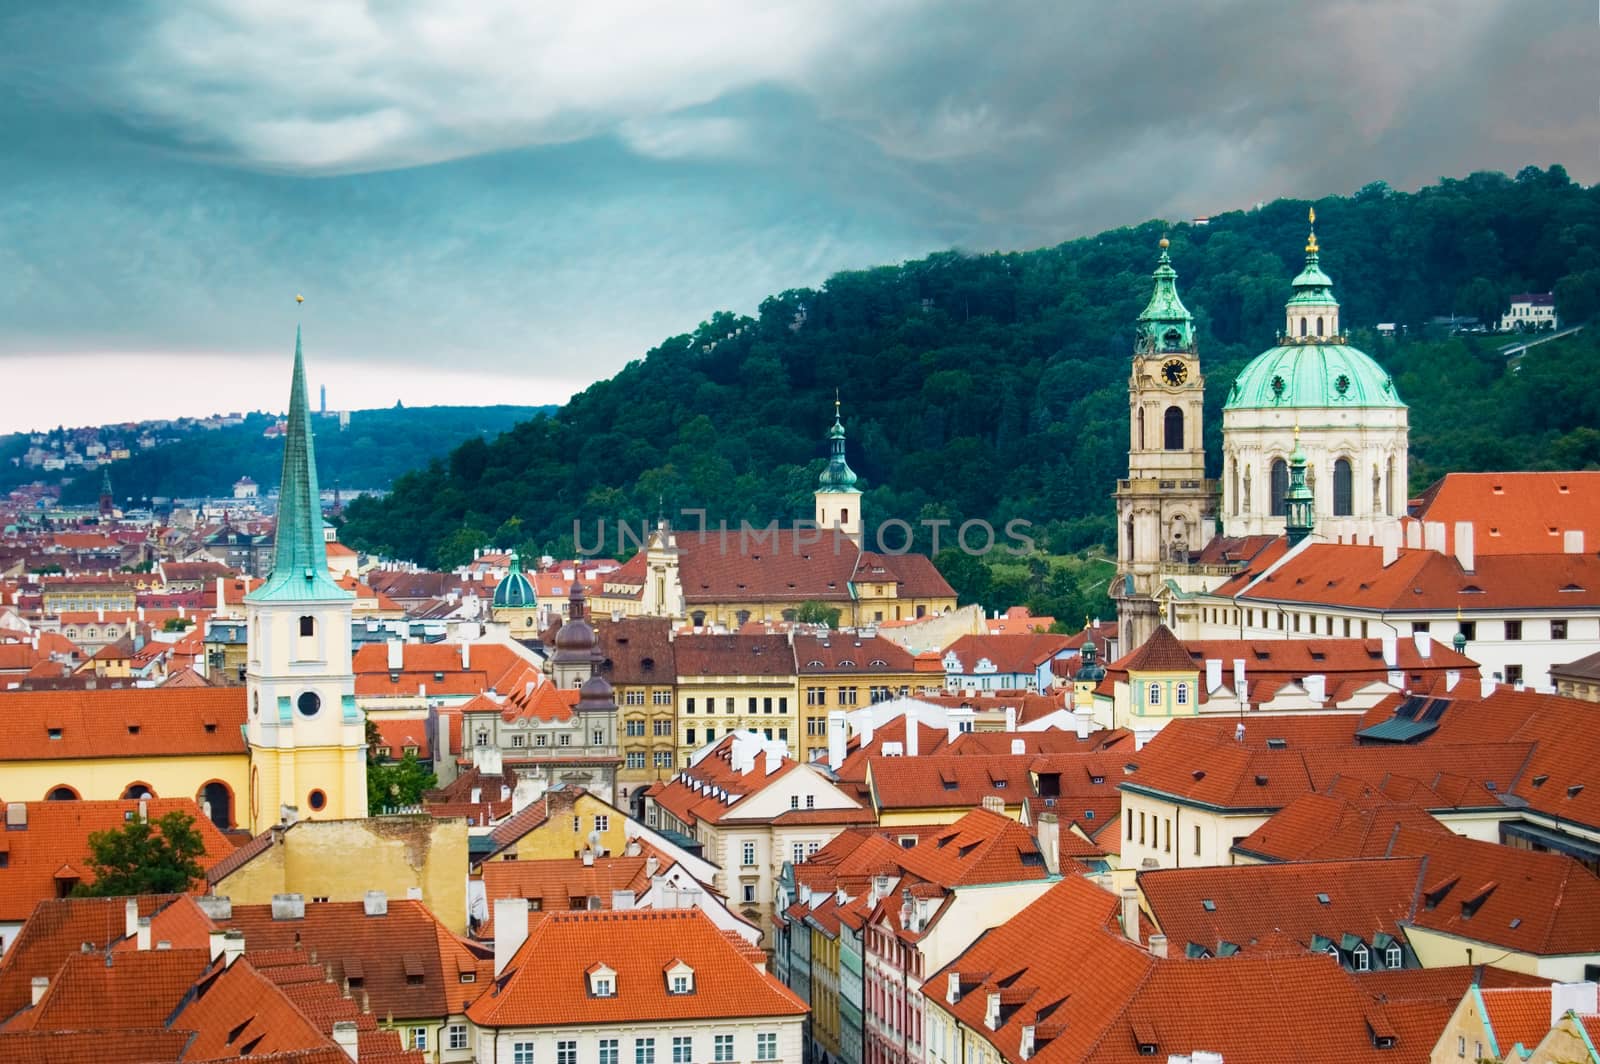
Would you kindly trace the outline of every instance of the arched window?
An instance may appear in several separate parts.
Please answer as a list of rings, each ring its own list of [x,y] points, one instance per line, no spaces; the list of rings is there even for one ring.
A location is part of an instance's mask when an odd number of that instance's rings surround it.
[[[60,785],[47,792],[46,801],[72,801],[79,800],[80,796],[75,789],[67,785]]]
[[[1147,705],[1160,705],[1162,701],[1162,692],[1160,682],[1149,682],[1147,692]]]
[[[1303,337],[1307,335],[1307,319],[1303,316],[1299,321],[1299,335]]]
[[[204,784],[196,796],[197,802],[215,826],[225,830],[233,827],[233,792],[227,784],[218,780],[211,780]]]
[[[299,618],[299,634],[303,637],[311,637],[315,635],[315,621],[314,617],[308,615],[304,615]]]
[[[1180,682],[1175,687],[1175,704],[1179,706],[1186,706],[1189,701],[1189,684]]]
[[[1341,457],[1335,461],[1333,469],[1333,515],[1338,516],[1351,516],[1353,512],[1353,471],[1351,462],[1346,458]]]
[[[1270,516],[1286,516],[1286,495],[1288,487],[1289,476],[1287,462],[1282,459],[1275,459],[1270,468]]]
[[[137,781],[126,786],[121,796],[122,800],[150,799],[156,797],[154,791],[148,784],[141,781]]]
[[[1184,416],[1182,411],[1177,405],[1167,407],[1163,420],[1164,450],[1182,450],[1184,446]]]
[[[1125,538],[1126,544],[1125,553],[1124,557],[1130,561],[1134,559],[1135,555],[1135,527],[1133,519],[1129,518],[1125,525]]]
[[[1320,337],[1324,335],[1324,320],[1320,315],[1316,321],[1316,335]]]
[[[1142,406],[1136,411],[1137,439],[1137,449],[1143,450],[1146,446],[1145,421],[1145,412]]]

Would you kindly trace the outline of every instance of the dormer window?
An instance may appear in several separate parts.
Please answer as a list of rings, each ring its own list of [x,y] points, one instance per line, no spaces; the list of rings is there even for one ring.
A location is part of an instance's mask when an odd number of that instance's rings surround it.
[[[676,995],[686,995],[694,992],[694,973],[692,968],[680,960],[675,960],[666,967],[667,986],[670,993]]]
[[[608,998],[615,997],[617,993],[617,985],[616,972],[603,964],[598,964],[589,969],[587,975],[589,992],[592,997],[601,998]]]

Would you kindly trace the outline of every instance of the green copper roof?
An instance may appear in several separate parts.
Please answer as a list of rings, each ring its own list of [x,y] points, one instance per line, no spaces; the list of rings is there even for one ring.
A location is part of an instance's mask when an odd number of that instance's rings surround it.
[[[845,455],[845,431],[840,417],[839,404],[836,398],[835,421],[828,433],[831,452],[828,464],[818,478],[818,492],[846,492],[859,493],[857,476],[848,466]]]
[[[1177,276],[1167,251],[1168,241],[1163,237],[1157,267],[1152,275],[1155,282],[1149,302],[1138,318],[1139,342],[1141,349],[1154,351],[1191,349],[1193,342],[1193,320],[1177,293],[1175,281]]]
[[[497,584],[493,593],[492,606],[499,608],[531,608],[537,603],[534,589],[524,572],[517,553],[513,552],[510,558],[510,564],[507,576]]]
[[[307,400],[300,332],[298,326],[279,500],[272,571],[263,585],[246,597],[253,602],[336,601],[355,597],[335,583],[328,569],[314,453],[309,404]]]
[[[1306,467],[1306,457],[1299,443],[1299,432],[1296,428],[1294,446],[1289,461],[1289,482],[1285,496],[1286,534],[1291,548],[1311,532],[1314,522],[1314,496],[1307,482]]]
[[[1404,407],[1391,376],[1369,356],[1353,347],[1342,344],[1310,343],[1274,346],[1253,359],[1235,379],[1224,409],[1276,408]]]

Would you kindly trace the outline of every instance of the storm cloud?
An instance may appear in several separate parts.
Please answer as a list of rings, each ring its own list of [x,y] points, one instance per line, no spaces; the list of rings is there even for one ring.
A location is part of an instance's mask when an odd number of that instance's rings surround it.
[[[371,4],[317,0],[6,5],[0,34],[0,374],[47,379],[57,363],[123,381],[148,353],[175,357],[162,394],[207,411],[221,362],[243,385],[282,357],[299,290],[317,365],[347,382],[342,406],[438,399],[554,401],[721,308],[750,311],[764,294],[945,247],[1026,248],[1148,218],[1212,213],[1275,197],[1349,192],[1374,179],[1412,188],[1445,175],[1559,162],[1585,183],[1600,178],[1594,7],[1567,0],[1502,5],[1481,0],[1249,0],[1143,4],[822,2],[536,5],[508,0]],[[29,417],[72,422],[81,403],[46,395]]]

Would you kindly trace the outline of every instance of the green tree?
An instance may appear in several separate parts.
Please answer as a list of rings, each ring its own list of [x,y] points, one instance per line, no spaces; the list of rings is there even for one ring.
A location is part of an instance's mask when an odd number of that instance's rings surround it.
[[[806,600],[800,604],[796,611],[796,618],[799,622],[809,624],[823,624],[831,628],[836,628],[841,616],[841,610],[816,600]]]
[[[989,568],[981,558],[956,548],[945,548],[934,559],[935,566],[955,591],[961,604],[986,603],[991,593],[992,579]]]
[[[83,896],[115,896],[185,892],[205,875],[198,859],[205,854],[204,840],[193,817],[180,811],[172,811],[154,821],[134,820],[117,829],[92,833],[89,838],[90,854],[88,864],[94,875],[93,883],[80,884],[73,893]]]
[[[399,762],[385,763],[369,763],[367,771],[369,815],[377,815],[388,809],[414,806],[420,803],[423,793],[438,786],[436,774],[421,763],[415,753],[407,752]]]

